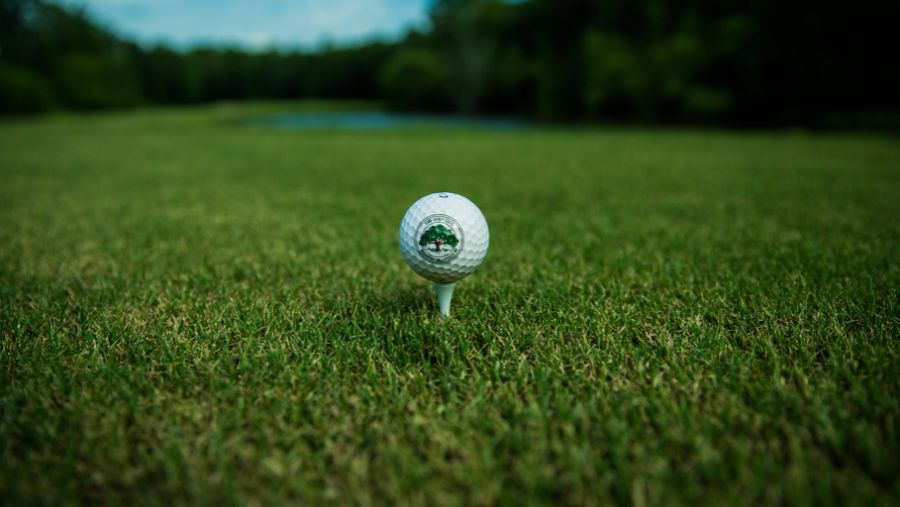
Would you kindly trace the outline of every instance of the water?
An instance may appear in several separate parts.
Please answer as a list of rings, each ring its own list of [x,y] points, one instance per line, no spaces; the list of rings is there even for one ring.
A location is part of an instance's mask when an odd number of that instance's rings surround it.
[[[294,130],[392,130],[415,129],[434,129],[512,131],[534,128],[535,124],[524,121],[504,118],[480,117],[476,118],[448,115],[405,114],[372,111],[368,112],[329,112],[272,114],[255,118],[249,122],[253,125],[272,128]]]

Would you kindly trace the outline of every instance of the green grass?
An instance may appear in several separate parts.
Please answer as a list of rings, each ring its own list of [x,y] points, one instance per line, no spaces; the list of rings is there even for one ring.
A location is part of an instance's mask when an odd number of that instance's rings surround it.
[[[742,505],[896,505],[900,500],[900,147],[897,138],[871,135],[616,129],[509,132],[292,132],[240,127],[232,121],[241,106],[172,110],[0,122],[0,494],[4,505]],[[481,269],[457,285],[451,320],[438,319],[433,289],[404,265],[395,237],[405,209],[421,196],[440,189],[466,194],[482,208],[492,230],[491,249]]]

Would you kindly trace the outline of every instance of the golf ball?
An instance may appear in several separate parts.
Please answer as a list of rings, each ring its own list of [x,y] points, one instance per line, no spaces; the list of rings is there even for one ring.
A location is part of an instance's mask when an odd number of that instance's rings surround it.
[[[487,222],[478,207],[467,198],[453,193],[441,192],[428,195],[415,202],[403,217],[399,232],[399,244],[403,257],[412,269],[422,277],[438,283],[452,283],[470,274],[483,262],[489,246],[489,232]]]

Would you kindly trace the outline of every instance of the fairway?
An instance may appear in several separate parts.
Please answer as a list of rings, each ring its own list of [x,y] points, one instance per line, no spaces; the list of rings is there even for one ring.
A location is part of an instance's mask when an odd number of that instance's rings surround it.
[[[293,131],[244,126],[237,119],[260,106],[205,107],[0,121],[0,496],[4,505],[636,505],[898,505],[900,489],[900,141],[891,135],[619,128],[492,131]],[[436,191],[457,192],[476,202],[490,225],[490,249],[481,268],[457,284],[451,319],[440,319],[432,286],[405,265],[396,241],[401,218],[415,200]]]

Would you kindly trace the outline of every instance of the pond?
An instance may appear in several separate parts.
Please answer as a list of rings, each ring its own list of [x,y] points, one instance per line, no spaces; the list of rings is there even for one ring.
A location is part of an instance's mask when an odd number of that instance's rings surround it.
[[[294,130],[382,130],[433,129],[512,131],[535,128],[536,124],[525,121],[506,118],[490,117],[470,117],[450,115],[407,114],[373,111],[363,112],[325,112],[303,113],[281,113],[254,117],[249,121],[249,125],[271,128]]]

